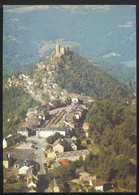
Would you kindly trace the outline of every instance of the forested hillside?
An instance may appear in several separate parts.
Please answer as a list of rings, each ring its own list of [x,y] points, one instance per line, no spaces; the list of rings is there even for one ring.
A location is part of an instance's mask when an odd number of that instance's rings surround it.
[[[136,186],[136,145],[136,109],[135,105],[129,106],[124,106],[120,104],[110,102],[106,100],[100,99],[102,98],[97,98],[87,114],[85,121],[89,123],[90,127],[89,132],[89,138],[93,139],[93,143],[99,146],[99,150],[98,155],[94,156],[88,164],[88,170],[90,166],[93,169],[97,172],[100,177],[108,181],[115,182],[119,188],[126,188],[127,191],[134,191]]]
[[[26,113],[29,107],[35,107],[35,106],[40,104],[40,103],[32,99],[29,94],[25,93],[21,87],[16,87],[14,86],[5,91],[4,89],[3,94],[3,135],[4,137],[8,135],[9,133],[13,133],[17,131],[19,126],[24,122],[25,116]]]
[[[130,102],[134,97],[132,91],[128,89],[126,85],[122,84],[118,79],[114,77],[102,70],[98,67],[94,65],[83,57],[76,53],[70,52],[70,54],[68,55],[64,55],[61,59],[57,59],[57,71],[55,75],[55,78],[58,84],[63,88],[67,89],[69,92],[84,93],[87,95],[92,96],[96,95],[100,97],[103,97],[112,101],[126,103],[127,101]]]

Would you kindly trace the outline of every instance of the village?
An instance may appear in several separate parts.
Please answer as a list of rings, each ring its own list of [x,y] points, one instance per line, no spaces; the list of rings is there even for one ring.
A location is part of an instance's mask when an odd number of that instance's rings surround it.
[[[25,91],[29,93],[35,99],[41,102],[41,105],[34,108],[28,108],[25,118],[25,122],[20,127],[15,134],[9,135],[3,139],[3,164],[9,175],[8,180],[4,175],[4,183],[12,184],[21,181],[25,183],[27,192],[61,192],[56,179],[53,180],[46,189],[41,189],[42,181],[41,176],[46,174],[45,166],[47,166],[49,171],[53,172],[54,167],[60,166],[61,164],[67,166],[69,162],[78,160],[82,155],[83,161],[89,153],[88,148],[78,143],[78,138],[75,130],[78,128],[80,131],[80,135],[85,139],[89,137],[89,124],[84,122],[84,119],[88,109],[86,105],[93,102],[92,98],[79,94],[69,94],[66,90],[60,89],[53,79],[52,75],[55,68],[54,64],[47,65],[47,67],[40,62],[37,66],[39,68],[35,71],[47,69],[46,71],[49,75],[49,79],[42,78],[40,85],[36,88],[38,84],[36,79],[20,73],[18,80],[13,77],[8,79],[8,87],[15,85],[22,85]],[[104,182],[102,179],[98,178],[96,174],[92,175],[84,170],[77,170],[77,176],[84,190],[87,191],[86,187],[84,186],[84,182],[88,182],[88,185],[94,187],[95,190],[104,191]],[[60,106],[54,102],[46,103],[42,97],[43,93],[49,94],[51,100],[60,99],[63,104]],[[69,47],[67,50],[62,47],[62,54],[60,54],[60,45],[56,45],[56,55],[61,56],[65,51],[69,51]],[[48,143],[49,138],[53,138],[55,142]],[[50,72],[50,67],[53,69]]]

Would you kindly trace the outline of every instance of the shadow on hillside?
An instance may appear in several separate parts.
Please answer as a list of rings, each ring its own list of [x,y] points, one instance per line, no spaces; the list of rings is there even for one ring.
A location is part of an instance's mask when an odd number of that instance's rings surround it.
[[[105,183],[104,186],[104,191],[107,191],[114,188],[115,186],[116,188],[116,184],[112,183]]]
[[[80,145],[79,147],[78,145],[78,150],[82,150],[87,149],[87,147]]]
[[[46,175],[42,174],[43,175],[38,175],[38,180],[37,191],[42,193],[46,191],[44,190],[48,188],[48,181],[46,179]]]

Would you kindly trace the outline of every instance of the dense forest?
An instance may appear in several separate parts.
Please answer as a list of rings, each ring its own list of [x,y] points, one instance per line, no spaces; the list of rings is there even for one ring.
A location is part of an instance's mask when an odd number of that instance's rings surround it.
[[[111,101],[96,98],[94,103],[87,114],[85,121],[89,123],[90,127],[89,132],[89,136],[93,141],[93,143],[99,146],[99,150],[98,155],[90,157],[92,159],[89,163],[86,168],[89,169],[91,168],[95,170],[101,178],[107,181],[111,181],[116,182],[119,187],[131,190],[135,190],[136,184],[136,138],[137,140],[136,133],[136,109],[135,105],[127,106],[115,103],[109,102]]]
[[[40,104],[40,103],[31,98],[29,94],[25,93],[21,87],[17,87],[13,86],[7,90],[4,90],[3,93],[3,135],[4,137],[8,135],[9,133],[13,133],[17,131],[20,124],[22,124],[24,121],[25,115],[29,107],[35,107],[35,106]]]
[[[57,65],[57,70],[55,76],[55,78],[57,82],[61,87],[66,89],[70,92],[80,93],[84,93],[92,97],[95,95],[108,99],[109,99],[115,102],[119,102],[123,103],[130,102],[134,97],[134,96],[131,90],[127,86],[122,83],[116,78],[114,77],[102,70],[98,67],[94,65],[78,54],[72,52],[71,51],[69,55],[64,55],[61,59],[57,59],[56,61]]]

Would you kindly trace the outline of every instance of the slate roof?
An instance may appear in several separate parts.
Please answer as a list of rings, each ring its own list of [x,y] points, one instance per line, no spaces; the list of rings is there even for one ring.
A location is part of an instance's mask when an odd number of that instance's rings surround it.
[[[66,129],[65,128],[53,127],[49,127],[47,128],[36,128],[36,131],[66,131]]]
[[[8,159],[8,154],[4,153],[3,154],[3,161],[7,161],[9,158]],[[10,154],[10,158],[13,158],[11,156]]]
[[[20,159],[18,159],[14,162],[14,166],[15,164],[19,165],[19,169],[20,168],[24,166],[24,160]]]
[[[5,138],[6,141],[15,140],[19,139],[17,140],[20,141],[26,138],[26,137],[22,135],[19,133],[15,134],[17,133],[13,134],[12,136],[8,137]]]
[[[61,158],[66,157],[64,158],[68,157],[77,156],[83,155],[87,155],[89,152],[87,149],[85,150],[70,151],[61,153],[59,153],[55,154],[57,155],[57,158]]]
[[[72,140],[69,138],[60,138],[54,142],[53,147],[54,147],[58,144],[62,145],[65,149],[70,147],[72,151],[71,145],[75,145],[73,141],[74,140]]]

